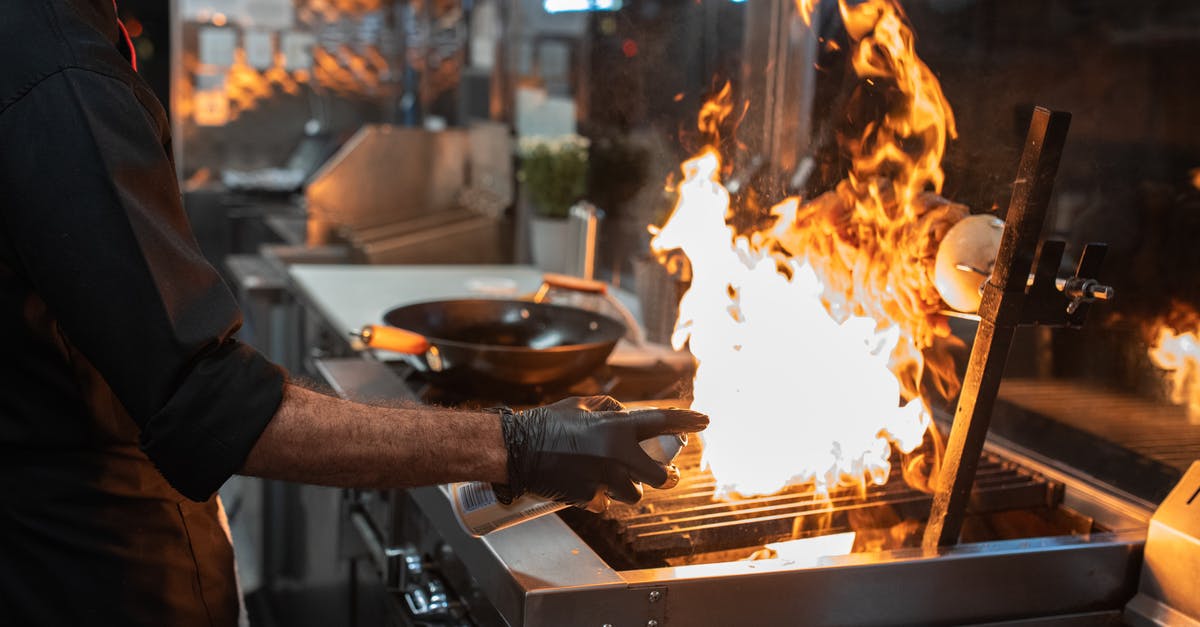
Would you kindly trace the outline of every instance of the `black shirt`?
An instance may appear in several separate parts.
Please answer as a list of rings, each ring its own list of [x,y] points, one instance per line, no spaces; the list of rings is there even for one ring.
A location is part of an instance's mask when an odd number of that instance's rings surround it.
[[[112,0],[3,0],[0,4],[0,348],[0,622],[24,625],[227,625],[236,621],[237,608],[231,551],[213,493],[241,464],[281,401],[285,373],[233,337],[242,319],[231,293],[199,251],[181,208],[164,110],[122,55]]]

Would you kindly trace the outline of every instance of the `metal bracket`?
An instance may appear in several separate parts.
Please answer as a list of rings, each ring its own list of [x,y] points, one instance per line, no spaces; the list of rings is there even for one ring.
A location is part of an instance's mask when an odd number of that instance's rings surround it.
[[[667,620],[666,612],[668,586],[653,586],[651,587],[639,587],[630,589],[641,594],[645,604],[645,614],[646,618],[645,627],[665,627]]]
[[[350,522],[364,546],[366,554],[388,588],[400,591],[415,581],[419,581],[424,573],[422,557],[415,547],[407,544],[402,546],[387,546],[381,539],[367,515],[360,511],[350,511],[349,516]]]
[[[1065,246],[1060,242],[1047,242],[1037,246],[1070,122],[1071,114],[1035,107],[1017,174],[995,267],[985,286],[979,312],[980,320],[951,431],[949,435],[922,544],[925,551],[934,552],[940,547],[957,544],[995,401],[1015,328],[1023,322],[1066,323],[1070,316],[1083,316],[1087,291],[1081,284],[1072,286],[1080,295],[1068,305],[1061,300],[1064,293],[1049,293]],[[1079,264],[1083,270],[1093,270],[1098,258],[1094,252]],[[1032,287],[1027,281],[1035,259],[1037,263]],[[1054,311],[1050,303],[1057,301],[1061,311]]]
[[[409,586],[403,593],[404,599],[411,615],[415,618],[450,618],[450,601],[444,584],[437,578],[431,578],[422,586]]]
[[[1032,274],[1026,292],[1020,320],[1020,325],[1038,325],[1059,327],[1080,328],[1086,320],[1090,304],[1097,301],[1111,301],[1115,296],[1115,291],[1112,287],[1099,283],[1097,278],[1107,250],[1107,243],[1089,243],[1085,247],[1073,275],[1065,279],[1057,279],[1057,271],[1063,258],[1065,242],[1050,239],[1039,246]]]
[[[1182,479],[1160,505],[1150,522],[1144,552],[1144,559],[1138,595],[1126,605],[1124,618],[1127,624],[1138,626],[1181,625],[1189,626],[1200,625],[1200,461],[1193,463]]]

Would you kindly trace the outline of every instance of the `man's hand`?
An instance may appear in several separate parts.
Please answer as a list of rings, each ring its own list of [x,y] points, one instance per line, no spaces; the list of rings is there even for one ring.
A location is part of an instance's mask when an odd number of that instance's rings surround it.
[[[641,482],[658,488],[667,482],[673,470],[649,457],[639,445],[640,441],[661,435],[698,432],[707,427],[708,419],[704,414],[684,409],[659,409],[630,412],[610,396],[565,399],[554,404],[517,413],[505,412],[501,422],[508,455],[508,485],[497,486],[497,495],[506,501],[527,492],[558,501],[579,505],[589,503],[599,493],[627,503],[637,502],[642,494]]]

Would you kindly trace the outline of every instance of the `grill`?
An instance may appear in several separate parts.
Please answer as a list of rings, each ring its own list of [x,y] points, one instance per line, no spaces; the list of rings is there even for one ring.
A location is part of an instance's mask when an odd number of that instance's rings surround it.
[[[1037,447],[1040,453],[1149,502],[1160,502],[1180,479],[1189,459],[1200,457],[1200,425],[1190,424],[1185,409],[1129,394],[1105,389],[1079,381],[1051,381],[1010,379],[1001,387],[991,433],[1015,442]]]
[[[1005,381],[1001,394],[1003,399],[1053,419],[1058,422],[1095,435],[1124,447],[1146,458],[1177,469],[1179,477],[1200,455],[1200,425],[1189,420],[1185,407],[1155,401],[1131,394],[1102,389],[1090,384],[1076,381],[1047,381],[1014,379]]]
[[[386,582],[396,586],[414,616],[459,619],[468,608],[511,624],[544,625],[575,624],[638,625],[689,624],[778,624],[808,617],[821,624],[962,624],[1047,616],[1111,620],[1135,591],[1135,569],[1144,537],[1146,511],[1136,504],[1014,451],[984,451],[994,402],[1015,327],[1020,324],[1080,326],[1087,311],[1084,287],[1058,290],[1054,276],[1064,253],[1063,242],[1037,242],[1069,115],[1037,109],[1031,127],[1014,194],[993,276],[986,284],[979,326],[936,485],[937,498],[907,486],[897,458],[886,485],[817,494],[810,485],[766,497],[715,500],[715,479],[700,468],[700,450],[691,448],[679,461],[683,481],[672,492],[651,493],[636,506],[615,506],[601,519],[574,512],[538,518],[480,539],[468,536],[456,520],[444,489],[428,487],[411,490],[405,496],[414,505],[385,509],[382,520],[362,501],[346,508],[368,556]],[[813,566],[762,550],[767,543],[854,530],[854,552]],[[654,399],[621,386],[633,378],[609,372],[594,377],[596,391],[623,399]],[[1090,246],[1068,283],[1091,286],[1104,249]],[[348,398],[378,382],[358,380],[355,385],[333,385]],[[381,366],[380,377],[405,386],[398,373]],[[424,570],[424,555],[436,556],[438,576]],[[446,603],[446,589],[460,590],[461,604]],[[1025,279],[1036,255],[1032,285]]]
[[[777,495],[717,500],[714,475],[700,468],[701,448],[695,439],[676,459],[682,476],[679,486],[667,491],[647,490],[643,499],[633,506],[615,502],[602,517],[568,510],[561,515],[608,563],[618,568],[644,568],[714,562],[748,557],[767,543],[849,531],[857,532],[855,551],[902,548],[919,545],[921,522],[930,510],[931,496],[905,484],[898,459],[894,459],[889,481],[885,485],[833,490],[826,497],[817,493],[812,484],[797,486]],[[990,540],[999,515],[1007,514],[1009,528],[1018,516],[1030,535],[1042,535],[1048,526],[1065,533],[1086,533],[1093,529],[1089,519],[1048,514],[1062,503],[1063,485],[993,455],[986,455],[979,468],[970,505],[972,521],[967,534]]]
[[[836,491],[821,499],[806,485],[766,497],[714,500],[716,480],[700,468],[699,439],[680,453],[681,483],[671,491],[649,491],[637,506],[615,505],[602,517],[570,509],[480,538],[469,537],[456,520],[446,493],[439,487],[416,488],[403,494],[356,493],[346,507],[354,534],[347,550],[360,564],[369,563],[394,593],[395,615],[414,615],[455,624],[594,625],[788,624],[802,617],[816,624],[957,624],[1039,616],[1085,615],[1090,620],[1110,620],[1135,592],[1148,509],[1080,479],[998,440],[982,455],[962,530],[964,545],[930,551],[920,546],[932,497],[905,484],[897,457],[886,485]],[[374,361],[322,359],[317,366],[342,396],[412,398],[421,386],[406,371]],[[809,565],[770,555],[764,544],[851,530],[856,533],[853,552]],[[593,383],[627,401],[660,384],[644,385],[630,373],[600,373]],[[679,401],[659,400],[648,404],[675,406]]]

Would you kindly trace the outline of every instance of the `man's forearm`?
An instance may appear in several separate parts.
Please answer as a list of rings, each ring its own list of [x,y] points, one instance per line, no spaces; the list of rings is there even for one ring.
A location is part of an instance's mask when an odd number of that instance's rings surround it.
[[[470,480],[501,482],[507,481],[507,454],[497,414],[425,407],[399,408],[377,407],[328,397],[289,383],[285,389],[284,400],[248,456],[241,473],[260,477],[343,487],[400,487]]]

